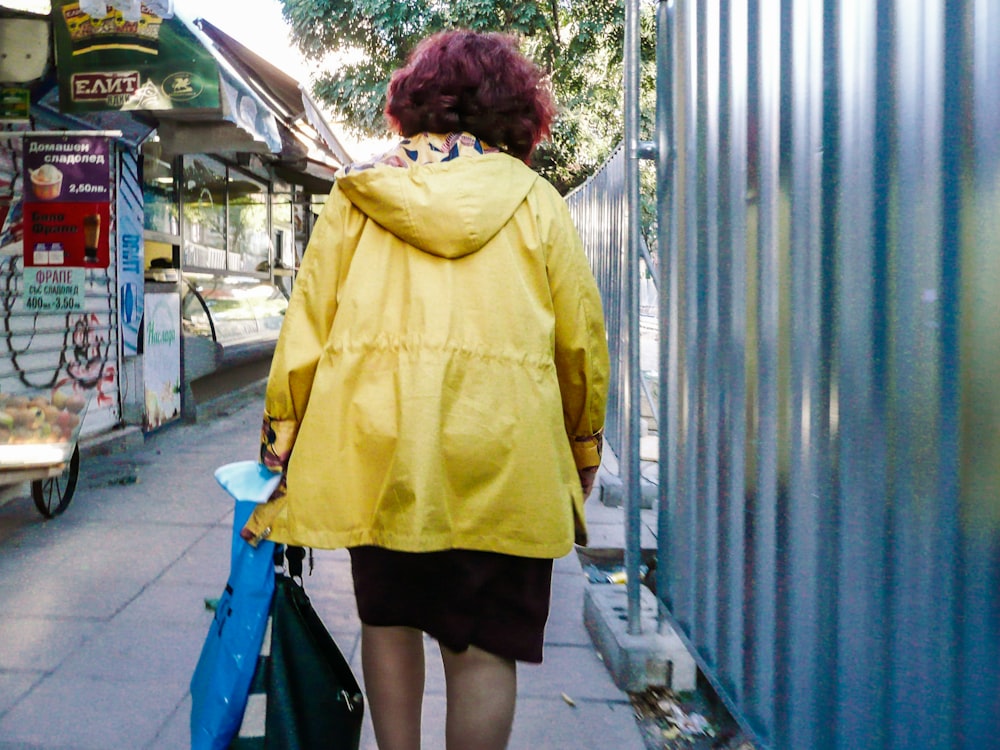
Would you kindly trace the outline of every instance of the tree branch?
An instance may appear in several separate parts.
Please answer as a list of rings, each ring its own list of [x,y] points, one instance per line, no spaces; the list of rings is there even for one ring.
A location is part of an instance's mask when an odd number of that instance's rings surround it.
[[[550,8],[552,15],[552,26],[554,37],[554,43],[557,48],[562,48],[561,34],[559,18],[558,0],[550,0]]]

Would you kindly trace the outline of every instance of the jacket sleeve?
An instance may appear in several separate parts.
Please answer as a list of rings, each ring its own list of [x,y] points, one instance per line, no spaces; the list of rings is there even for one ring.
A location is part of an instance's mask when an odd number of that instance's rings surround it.
[[[609,355],[600,294],[580,239],[565,203],[553,190],[553,209],[556,214],[547,234],[547,269],[555,317],[555,363],[560,386],[566,431],[578,471],[600,466],[609,372]]]
[[[266,391],[259,460],[272,471],[285,473],[310,396],[314,376],[336,314],[338,291],[350,265],[354,247],[353,236],[358,231],[359,215],[335,186],[322,211],[311,235],[293,288],[271,364]],[[256,540],[267,536],[271,522],[283,506],[285,484],[284,478],[269,502],[255,510],[245,528]]]

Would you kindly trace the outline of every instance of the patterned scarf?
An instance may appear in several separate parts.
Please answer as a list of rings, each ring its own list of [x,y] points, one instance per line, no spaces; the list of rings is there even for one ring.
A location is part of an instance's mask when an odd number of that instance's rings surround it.
[[[472,134],[465,132],[459,132],[447,134],[436,134],[424,132],[402,140],[394,147],[380,156],[368,161],[344,166],[340,172],[341,176],[357,171],[383,166],[407,168],[412,165],[445,162],[461,156],[472,156],[487,153],[499,153],[500,149],[488,145]]]

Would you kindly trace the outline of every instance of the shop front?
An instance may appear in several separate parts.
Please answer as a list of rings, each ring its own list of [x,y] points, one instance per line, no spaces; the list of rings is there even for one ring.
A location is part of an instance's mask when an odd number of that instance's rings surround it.
[[[132,424],[149,431],[195,412],[193,384],[249,362],[267,362],[274,347],[297,267],[317,213],[332,185],[335,169],[349,158],[298,83],[209,24],[177,16],[166,3],[144,4],[138,22],[109,2],[101,18],[92,4],[57,0],[46,17],[0,8],[0,40],[24,23],[45,31],[56,61],[41,70],[6,60],[0,68],[0,88],[9,104],[0,123],[0,276],[4,282],[4,345],[10,355],[0,367],[0,392],[63,387],[83,393],[91,404],[82,428],[84,437]],[[106,172],[75,177],[43,154],[78,154],[87,145],[105,155]],[[26,293],[39,270],[65,282],[62,295],[54,284],[42,298]]]

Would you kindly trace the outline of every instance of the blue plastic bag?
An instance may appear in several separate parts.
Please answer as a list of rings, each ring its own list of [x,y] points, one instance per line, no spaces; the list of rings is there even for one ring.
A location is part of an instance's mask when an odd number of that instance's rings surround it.
[[[256,504],[266,502],[280,481],[281,475],[271,471],[258,461],[249,460],[226,464],[216,469],[214,476],[218,483],[237,501],[243,501]]]
[[[215,474],[217,481],[236,499],[231,548],[231,567],[226,587],[220,599],[191,681],[192,708],[190,725],[192,750],[225,750],[239,730],[257,660],[263,641],[274,588],[274,542],[262,541],[255,548],[238,536],[257,503],[266,500],[281,478],[254,461],[245,461],[220,467]]]

